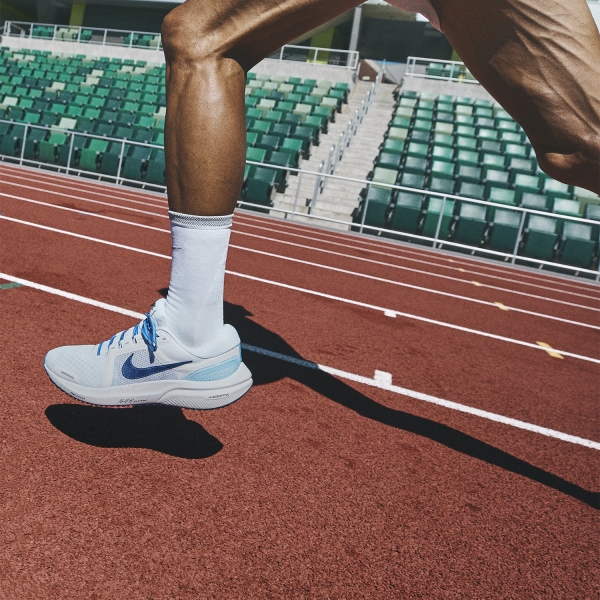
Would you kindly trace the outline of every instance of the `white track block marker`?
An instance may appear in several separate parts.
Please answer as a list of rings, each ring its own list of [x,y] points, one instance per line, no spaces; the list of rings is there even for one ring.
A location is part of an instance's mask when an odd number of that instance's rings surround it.
[[[375,369],[374,377],[374,381],[385,385],[392,385],[392,374],[387,372],[376,370]]]
[[[396,318],[397,315],[395,311],[386,309],[385,311],[384,309],[384,315],[388,317],[395,318]]]

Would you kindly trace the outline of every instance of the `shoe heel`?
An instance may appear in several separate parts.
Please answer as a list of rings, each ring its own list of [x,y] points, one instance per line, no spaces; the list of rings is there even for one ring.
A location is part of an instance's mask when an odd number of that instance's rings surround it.
[[[211,410],[217,408],[221,408],[238,400],[252,387],[252,378],[243,382],[223,390],[206,391],[194,390],[174,390],[166,394],[160,399],[159,403],[169,406],[177,406],[181,408],[190,408],[196,410]]]

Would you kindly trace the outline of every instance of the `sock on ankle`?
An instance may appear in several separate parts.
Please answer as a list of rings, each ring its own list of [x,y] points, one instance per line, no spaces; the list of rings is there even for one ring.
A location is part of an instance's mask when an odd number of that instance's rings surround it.
[[[166,315],[168,328],[182,346],[192,352],[201,345],[214,339],[220,332],[223,326],[223,292],[225,267],[233,215],[212,217],[203,217],[183,214],[169,211],[172,236],[172,263],[169,289],[166,304]]]

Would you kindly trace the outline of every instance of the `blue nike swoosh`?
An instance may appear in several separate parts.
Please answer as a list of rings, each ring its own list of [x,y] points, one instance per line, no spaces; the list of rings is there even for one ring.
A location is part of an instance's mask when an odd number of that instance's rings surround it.
[[[131,380],[144,378],[149,376],[167,371],[190,363],[194,361],[187,361],[165,365],[159,365],[151,367],[141,368],[136,367],[132,364],[133,352],[125,362],[122,367],[122,375],[127,379]]]

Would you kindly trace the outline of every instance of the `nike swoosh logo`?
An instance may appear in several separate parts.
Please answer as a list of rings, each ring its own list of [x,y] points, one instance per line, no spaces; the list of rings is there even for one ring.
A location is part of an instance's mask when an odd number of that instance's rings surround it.
[[[190,363],[194,361],[187,361],[165,365],[159,365],[143,368],[139,368],[133,365],[132,361],[133,357],[133,352],[125,362],[122,367],[122,375],[127,379],[132,380],[139,379],[164,372]]]

